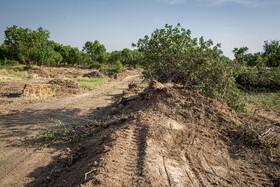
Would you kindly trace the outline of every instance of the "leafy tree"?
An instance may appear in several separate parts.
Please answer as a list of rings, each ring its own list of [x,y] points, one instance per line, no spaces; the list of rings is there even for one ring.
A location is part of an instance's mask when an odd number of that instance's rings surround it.
[[[235,84],[235,79],[236,73],[235,68],[231,60],[223,56],[220,47],[220,43],[213,47],[213,43],[211,40],[205,41],[202,36],[199,40],[191,37],[191,31],[182,28],[179,24],[175,27],[166,24],[164,29],[157,29],[152,33],[150,37],[146,35],[143,39],[138,40],[137,44],[133,44],[133,46],[138,48],[143,54],[142,63],[146,71],[145,75],[153,77],[162,82],[166,82],[170,81],[184,84],[186,88],[200,91],[204,95],[224,100],[231,106],[237,108],[241,107],[238,96],[238,90]]]
[[[122,60],[124,64],[131,64],[131,62],[129,61],[131,61],[133,57],[132,56],[132,51],[130,49],[126,48],[121,51],[122,57],[123,59]]]
[[[280,46],[279,41],[274,40],[270,42],[266,41],[264,43],[264,47],[263,45],[264,51],[263,56],[267,58],[267,66],[271,67],[275,67],[280,66]]]
[[[105,46],[99,43],[99,41],[95,40],[94,43],[89,41],[86,42],[83,48],[83,51],[89,54],[91,57],[93,61],[103,62],[106,61],[106,50]]]
[[[244,62],[244,58],[245,58],[247,51],[248,53],[249,48],[247,47],[243,47],[239,48],[234,48],[233,52],[236,60],[237,60],[238,63],[240,63]]]
[[[3,60],[8,57],[7,50],[6,46],[3,44],[0,46],[0,60]]]
[[[122,61],[122,52],[120,51],[112,51],[110,54],[110,56],[108,60],[109,63],[114,63],[118,61]]]
[[[28,65],[35,64],[41,65],[46,62],[48,64],[52,64],[62,59],[61,58],[49,45],[49,39],[48,41],[50,35],[49,31],[45,30],[41,27],[36,30],[32,30],[28,28],[24,29],[15,25],[9,28],[8,26],[5,32],[5,37],[4,44],[7,48],[8,53],[10,59],[16,60],[20,62]]]
[[[261,54],[259,51],[258,53],[252,54],[253,53],[245,54],[244,56],[244,60],[248,66],[256,66],[257,64],[257,60],[261,55]]]

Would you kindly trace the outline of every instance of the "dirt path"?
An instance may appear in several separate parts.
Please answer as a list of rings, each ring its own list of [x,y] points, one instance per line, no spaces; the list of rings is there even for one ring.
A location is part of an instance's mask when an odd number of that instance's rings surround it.
[[[36,168],[44,167],[54,160],[66,147],[62,145],[57,148],[50,148],[39,150],[35,147],[28,147],[22,144],[24,137],[38,134],[40,130],[53,126],[49,121],[50,118],[60,120],[67,123],[77,122],[81,122],[93,119],[102,112],[102,108],[110,104],[114,101],[114,96],[121,94],[124,89],[126,89],[128,84],[133,81],[136,82],[140,81],[140,73],[136,71],[129,71],[127,77],[121,80],[116,80],[91,91],[82,94],[71,96],[54,98],[54,99],[48,101],[20,106],[21,110],[14,114],[0,116],[0,186],[23,186],[36,179],[36,176],[40,175],[40,171],[34,172]]]

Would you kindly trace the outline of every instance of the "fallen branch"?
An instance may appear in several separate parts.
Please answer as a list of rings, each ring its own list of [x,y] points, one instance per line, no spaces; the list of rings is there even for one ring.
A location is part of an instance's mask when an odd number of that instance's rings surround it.
[[[137,95],[132,96],[127,98],[122,98],[122,101],[121,99],[120,104],[122,104],[126,105],[128,102],[136,100],[141,96],[143,96],[152,91],[153,89],[149,87],[148,88],[144,90],[144,91]]]
[[[271,81],[273,83],[278,86],[280,86],[280,84],[278,83],[274,80],[269,77],[266,78]]]

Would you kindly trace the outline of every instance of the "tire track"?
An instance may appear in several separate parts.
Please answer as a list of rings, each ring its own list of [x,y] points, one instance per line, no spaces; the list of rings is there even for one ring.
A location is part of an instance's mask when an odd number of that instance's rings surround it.
[[[112,149],[107,153],[103,159],[107,163],[104,170],[107,172],[102,173],[102,180],[106,180],[106,183],[115,186],[140,186],[147,183],[144,172],[145,164],[144,164],[146,153],[145,154],[146,146],[146,136],[148,132],[148,128],[144,126],[137,127],[132,125],[117,131],[118,136],[114,143]],[[104,182],[100,180],[101,184]]]
[[[257,171],[256,168],[250,167],[252,166],[247,166],[241,165],[239,171],[241,176],[246,177],[240,181],[243,184],[251,186],[273,186],[273,182],[267,179],[269,178],[261,171]]]
[[[133,71],[129,71],[126,77],[116,80],[111,81],[99,87],[81,94],[53,98],[49,100],[33,103],[23,103],[19,102],[9,106],[12,108],[16,107],[20,109],[16,113],[9,115],[2,115],[0,120],[1,142],[0,146],[1,154],[0,156],[2,165],[0,163],[0,186],[6,185],[9,186],[12,184],[16,186],[24,186],[34,180],[27,176],[32,174],[36,170],[35,179],[41,177],[41,173],[37,172],[36,169],[51,163],[53,160],[52,154],[46,154],[42,156],[38,154],[30,154],[30,152],[34,151],[34,147],[26,147],[21,144],[25,136],[34,135],[38,134],[43,129],[54,126],[47,120],[50,118],[54,118],[65,123],[71,123],[82,122],[94,119],[99,116],[103,109],[114,101],[113,96],[116,95],[121,94],[129,82],[134,81],[140,81],[140,73],[134,69]],[[23,161],[34,157],[38,159],[38,164],[23,162]],[[60,153],[60,148],[56,148],[54,152]],[[23,171],[18,172],[17,168],[21,167]],[[118,168],[115,168],[116,172],[118,172]],[[2,181],[8,181],[7,183],[3,183]],[[10,183],[11,180],[14,183]]]

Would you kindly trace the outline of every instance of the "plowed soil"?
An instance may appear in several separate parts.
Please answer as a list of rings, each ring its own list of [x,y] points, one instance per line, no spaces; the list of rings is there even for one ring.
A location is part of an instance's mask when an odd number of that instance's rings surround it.
[[[48,176],[36,181],[31,185],[68,186],[74,186],[78,185],[85,186],[268,186],[279,185],[275,175],[280,168],[276,161],[257,163],[258,159],[250,160],[252,153],[247,149],[246,156],[242,156],[242,150],[236,148],[237,144],[229,133],[229,127],[239,126],[243,123],[236,113],[218,101],[207,98],[197,93],[161,85],[154,87],[153,91],[126,105],[114,104],[109,107],[114,110],[105,110],[99,117],[102,122],[95,130],[95,135],[90,139],[77,146],[71,151],[66,153],[57,161],[51,164]],[[135,93],[135,87],[131,87],[131,91]]]
[[[107,84],[93,90],[74,95],[65,95],[57,97],[53,97],[47,100],[33,101],[25,100],[21,97],[9,97],[5,96],[1,97],[0,107],[1,111],[0,116],[0,186],[25,186],[42,176],[45,171],[43,168],[47,166],[52,162],[57,159],[64,149],[70,145],[60,145],[55,147],[40,149],[40,147],[36,145],[28,146],[24,144],[26,137],[39,134],[44,129],[55,126],[49,119],[55,119],[60,120],[65,123],[84,123],[98,116],[102,108],[113,103],[116,95],[121,94],[130,82],[139,81],[140,72],[134,70],[127,72],[126,76],[121,79],[111,81]],[[23,91],[23,85],[19,90]],[[12,83],[8,86],[11,87]]]
[[[279,186],[279,156],[261,154],[246,145],[245,134],[238,134],[236,130],[244,124],[246,120],[241,118],[231,109],[219,101],[205,97],[198,93],[182,89],[176,85],[167,84],[163,85],[153,80],[148,89],[131,83],[128,91],[121,92],[131,82],[139,82],[139,72],[129,71],[125,79],[114,81],[91,92],[38,104],[20,114],[15,114],[8,116],[3,116],[0,123],[1,137],[0,184],[6,186],[137,186]],[[78,143],[60,145],[40,151],[34,147],[30,148],[19,146],[24,134],[36,134],[42,126],[50,126],[46,121],[48,117],[59,119],[66,123],[74,122],[85,123],[84,127],[76,131],[77,134],[92,132]],[[279,118],[266,119],[273,128],[273,133],[279,136]],[[88,121],[93,119],[99,122],[92,126],[86,126]],[[122,98],[131,98],[137,98],[127,102],[120,102]],[[134,97],[136,92],[141,92],[145,93]]]

